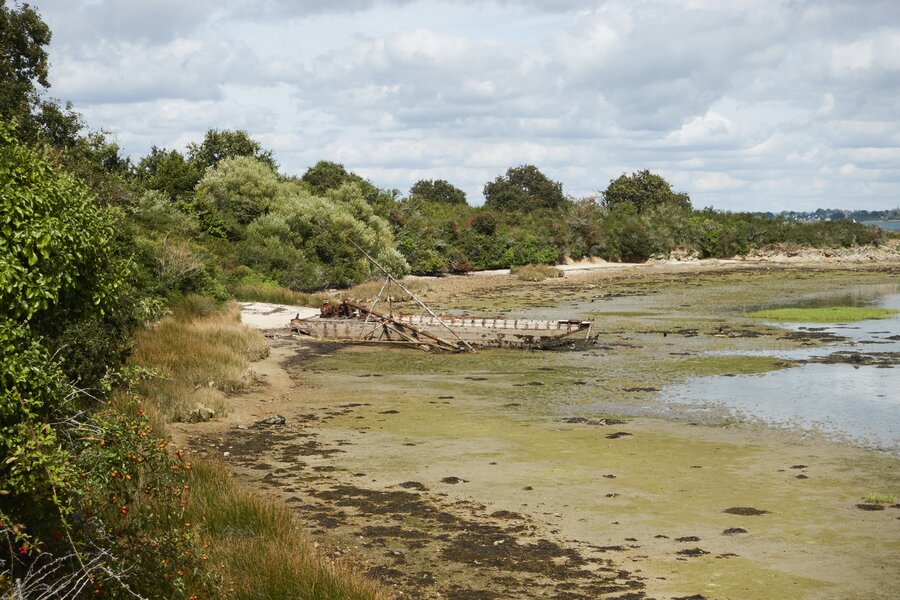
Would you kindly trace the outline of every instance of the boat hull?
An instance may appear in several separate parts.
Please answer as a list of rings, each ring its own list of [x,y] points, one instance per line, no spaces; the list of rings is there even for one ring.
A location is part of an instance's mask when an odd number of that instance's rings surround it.
[[[396,316],[387,321],[352,318],[325,318],[295,319],[291,321],[291,328],[295,333],[321,340],[363,343],[389,343],[401,345],[433,345],[435,339],[439,339],[450,348],[457,347],[461,350],[468,346],[472,348],[547,349],[586,345],[594,342],[597,337],[591,335],[592,321],[551,321],[403,316]]]

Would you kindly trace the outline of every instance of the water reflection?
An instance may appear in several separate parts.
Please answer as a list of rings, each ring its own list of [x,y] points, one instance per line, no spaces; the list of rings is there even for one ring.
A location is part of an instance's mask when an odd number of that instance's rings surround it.
[[[759,419],[771,424],[816,429],[848,439],[865,446],[878,448],[900,455],[900,368],[883,368],[845,364],[808,364],[761,375],[730,377],[702,377],[664,390],[661,394],[662,401],[691,406],[719,406],[750,419]],[[890,319],[866,321],[843,326],[793,325],[791,329],[810,328],[823,329],[847,338],[846,342],[824,348],[806,349],[783,352],[760,352],[755,354],[799,360],[828,355],[839,351],[891,353],[900,353],[900,315]],[[900,310],[900,293],[868,299],[868,305]]]

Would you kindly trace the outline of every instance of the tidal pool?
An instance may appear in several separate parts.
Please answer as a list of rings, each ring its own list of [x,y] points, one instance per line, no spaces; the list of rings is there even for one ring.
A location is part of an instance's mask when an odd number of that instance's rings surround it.
[[[819,331],[840,336],[846,341],[817,348],[782,351],[741,352],[747,356],[768,356],[797,361],[812,361],[793,368],[753,375],[698,377],[662,390],[659,397],[664,402],[685,407],[722,407],[745,419],[762,421],[772,425],[816,430],[864,446],[900,455],[900,370],[895,366],[900,355],[900,314],[891,318],[827,326],[808,324],[781,325],[795,331]],[[858,294],[848,296],[868,305],[892,309],[900,309],[900,294],[889,293],[884,295]],[[845,358],[870,356],[879,358],[880,365],[847,363],[815,364],[833,355],[841,355]],[[823,306],[827,302],[847,302],[848,294],[829,298],[810,299],[806,304]],[[897,285],[877,291],[896,290]]]

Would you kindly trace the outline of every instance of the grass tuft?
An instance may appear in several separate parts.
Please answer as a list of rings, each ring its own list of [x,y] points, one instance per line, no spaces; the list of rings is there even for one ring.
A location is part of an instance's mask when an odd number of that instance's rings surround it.
[[[534,282],[542,281],[548,278],[564,277],[563,272],[552,266],[540,264],[530,264],[532,265],[515,266],[510,269],[510,273],[517,276],[520,280]]]
[[[208,545],[209,560],[222,566],[223,576],[227,586],[233,590],[229,597],[245,600],[280,598],[299,598],[311,600],[342,599],[372,599],[383,597],[378,588],[340,564],[328,564],[314,547],[288,508],[275,503],[236,483],[225,467],[221,464],[205,461],[194,465],[187,516],[194,522],[202,524],[201,541]]]
[[[242,284],[234,287],[231,292],[237,300],[263,302],[277,304],[317,307],[322,306],[323,294],[311,294],[299,292],[282,287],[265,284]]]
[[[824,323],[835,323],[852,322],[873,319],[884,319],[893,317],[899,311],[887,309],[862,307],[824,307],[822,308],[793,308],[767,309],[744,313],[744,317],[760,318],[774,321],[789,322]]]
[[[880,493],[871,493],[863,497],[863,499],[866,503],[873,504],[893,504],[896,502],[896,498],[894,494]]]
[[[384,283],[384,279],[374,279],[354,286],[345,290],[341,290],[337,295],[342,298],[353,299],[362,302],[372,302],[381,290]],[[428,282],[420,279],[407,279],[402,281],[403,285],[418,297],[419,297],[430,289]],[[385,294],[381,299],[386,299],[388,293],[394,302],[406,302],[412,300],[411,296],[392,283],[390,286],[385,288]]]

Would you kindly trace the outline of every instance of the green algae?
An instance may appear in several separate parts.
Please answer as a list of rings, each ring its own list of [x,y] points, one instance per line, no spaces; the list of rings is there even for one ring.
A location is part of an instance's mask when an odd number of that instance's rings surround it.
[[[873,319],[886,319],[892,317],[900,312],[896,310],[853,306],[834,306],[830,307],[804,308],[789,308],[767,309],[744,313],[748,317],[783,322],[819,323],[839,323],[854,322]]]
[[[604,403],[642,405],[652,401],[657,388],[695,376],[757,374],[791,365],[772,357],[740,355],[741,351],[799,347],[801,342],[782,338],[784,331],[741,316],[747,310],[856,285],[885,282],[884,273],[761,273],[657,278],[597,290],[567,290],[564,295],[518,293],[506,302],[502,293],[473,302],[490,311],[574,302],[567,306],[597,315],[601,341],[595,350],[579,353],[485,351],[472,355],[430,355],[408,350],[350,348],[309,363],[320,372],[313,381],[331,398],[370,403],[322,425],[339,438],[351,438],[357,446],[346,446],[347,469],[363,470],[383,482],[418,480],[434,491],[472,497],[505,510],[560,510],[573,524],[563,533],[604,544],[617,545],[628,534],[645,547],[635,551],[648,573],[669,578],[655,590],[661,596],[698,594],[726,598],[769,598],[774,589],[784,598],[853,597],[854,577],[868,578],[858,598],[889,583],[900,547],[895,534],[883,539],[881,526],[863,519],[882,518],[856,510],[861,492],[898,488],[896,460],[836,445],[813,445],[790,434],[739,427],[726,430],[640,417],[621,425],[605,426],[566,422],[574,414],[596,422],[611,415]],[[655,535],[697,535],[710,555],[679,561],[670,548],[652,546]],[[758,518],[723,514],[731,506],[751,506],[770,512]],[[721,531],[739,525],[752,533],[736,538],[722,537]],[[440,483],[448,475],[467,480],[453,487]],[[799,463],[811,465],[800,480],[792,466]],[[593,300],[602,293],[623,295],[603,300],[602,309]],[[606,437],[619,431],[633,434],[613,439]],[[638,303],[635,293],[651,293]],[[741,557],[715,558],[727,552]]]

